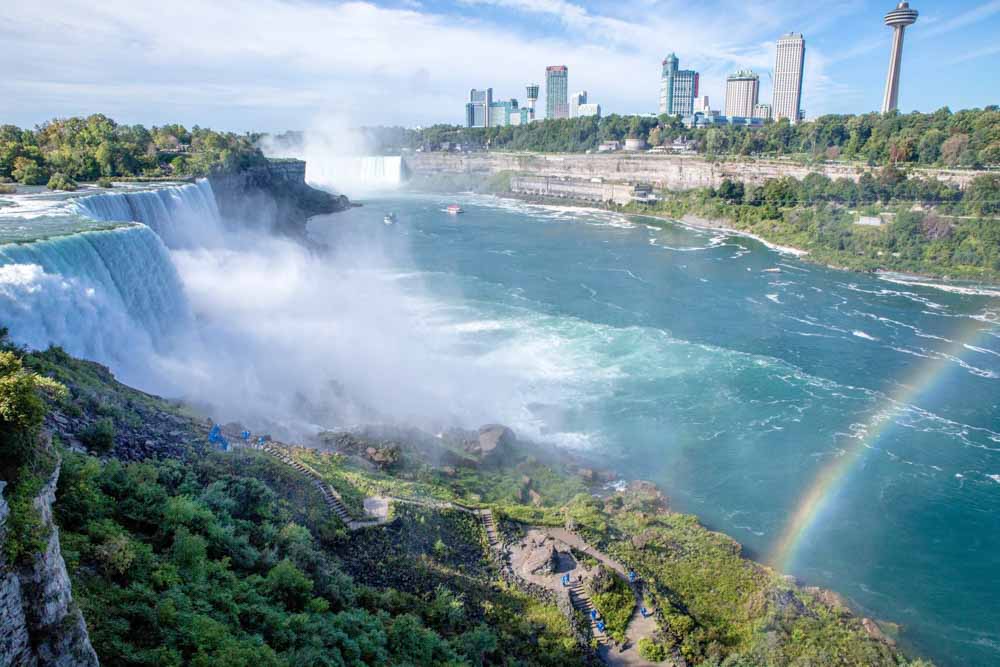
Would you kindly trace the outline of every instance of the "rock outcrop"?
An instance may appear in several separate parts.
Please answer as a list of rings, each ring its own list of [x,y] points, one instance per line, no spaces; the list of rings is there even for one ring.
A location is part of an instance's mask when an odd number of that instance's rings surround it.
[[[59,473],[58,466],[33,503],[48,536],[45,548],[33,556],[28,564],[7,563],[0,548],[0,665],[23,667],[87,667],[100,665],[91,645],[83,616],[73,602],[70,580],[61,553],[58,529],[53,521],[52,510]],[[0,482],[0,547],[6,543],[6,525],[9,509],[2,495],[5,486]]]
[[[475,440],[466,441],[466,450],[484,464],[496,464],[507,458],[516,442],[516,436],[510,428],[497,424],[489,424],[481,427]]]
[[[346,196],[331,194],[307,185],[305,181],[305,161],[289,159],[276,160],[268,159],[261,163],[248,166],[238,170],[213,173],[209,178],[221,215],[227,220],[296,237],[304,237],[307,219],[314,216],[342,211],[351,207]]]

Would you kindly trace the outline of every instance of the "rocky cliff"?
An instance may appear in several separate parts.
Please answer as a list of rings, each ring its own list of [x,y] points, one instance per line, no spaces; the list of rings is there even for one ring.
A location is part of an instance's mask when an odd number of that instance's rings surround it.
[[[847,178],[857,181],[864,172],[873,170],[866,166],[835,162],[812,165],[804,165],[782,160],[739,160],[713,161],[700,156],[670,155],[624,152],[593,154],[549,154],[498,152],[478,152],[474,153],[415,153],[404,156],[404,166],[416,179],[431,174],[472,174],[484,176],[505,171],[524,176],[535,176],[592,183],[592,179],[622,183],[648,183],[660,188],[679,190],[706,187],[718,187],[725,178],[761,185],[768,179],[789,176],[801,179],[810,173],[821,173],[832,179]],[[964,187],[981,172],[966,170],[914,169],[915,174]]]
[[[305,161],[286,159],[278,160],[268,159],[263,162],[238,170],[213,173],[209,178],[222,216],[227,219],[293,236],[303,236],[307,221],[312,216],[337,212],[349,208],[351,204],[344,195],[337,196],[309,186],[305,181]]]
[[[59,474],[58,466],[33,503],[49,536],[43,551],[34,555],[28,565],[5,562],[6,520],[10,513],[3,495],[5,484],[0,481],[0,665],[23,667],[86,667],[99,665],[99,661],[91,645],[83,616],[73,602],[70,580],[61,553],[58,529],[53,521],[52,511]]]

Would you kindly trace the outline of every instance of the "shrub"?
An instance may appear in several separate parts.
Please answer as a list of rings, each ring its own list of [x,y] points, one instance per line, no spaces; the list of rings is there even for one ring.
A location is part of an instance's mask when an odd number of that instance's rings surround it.
[[[644,659],[656,663],[661,662],[667,659],[668,655],[666,647],[648,638],[641,638],[638,643],[638,648],[640,656]]]
[[[48,181],[47,188],[51,190],[74,191],[78,189],[78,184],[71,178],[60,172],[56,172]]]
[[[113,181],[108,177],[102,177],[97,180],[97,185],[102,188],[113,188],[114,186]]]
[[[109,418],[102,418],[86,427],[79,435],[81,442],[90,450],[97,453],[105,454],[109,452],[113,449],[116,430],[113,421]]]
[[[15,194],[17,189],[15,185],[7,183],[0,183],[0,194]]]
[[[602,565],[597,574],[590,582],[592,601],[604,620],[608,634],[622,642],[635,607],[635,598],[633,593],[626,583],[616,574]]]

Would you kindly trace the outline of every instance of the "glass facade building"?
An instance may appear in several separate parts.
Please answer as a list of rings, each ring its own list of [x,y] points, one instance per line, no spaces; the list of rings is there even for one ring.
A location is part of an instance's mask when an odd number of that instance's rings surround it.
[[[470,94],[470,100],[466,105],[466,127],[485,127],[489,126],[491,113],[490,109],[492,105],[492,88],[488,88],[484,90],[471,89]]]
[[[679,70],[679,60],[675,54],[671,53],[662,63],[659,111],[662,114],[689,116],[694,113],[694,101],[698,97],[699,83],[699,74],[694,70]]]
[[[568,90],[568,68],[564,66],[548,66],[546,70],[546,118],[569,118]]]

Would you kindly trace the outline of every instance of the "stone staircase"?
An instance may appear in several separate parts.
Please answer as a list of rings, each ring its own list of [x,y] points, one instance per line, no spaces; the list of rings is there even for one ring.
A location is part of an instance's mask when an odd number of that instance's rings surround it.
[[[239,447],[259,450],[273,457],[309,478],[311,482],[323,498],[326,505],[345,525],[351,531],[383,523],[378,519],[355,520],[338,492],[331,486],[314,470],[291,457],[283,446],[273,441],[267,441],[263,443],[251,442],[244,442],[240,434],[225,432],[221,434],[228,439],[231,445]]]
[[[479,517],[487,536],[489,547],[494,551],[499,552],[501,548],[501,544],[492,511],[489,509],[474,510]]]
[[[596,609],[589,595],[586,591],[582,582],[578,581],[574,581],[568,585],[570,600],[574,608],[584,613],[590,623],[592,635],[597,641],[599,645],[605,645],[609,642],[606,633],[600,630],[597,625],[598,621],[593,618],[591,614]]]

